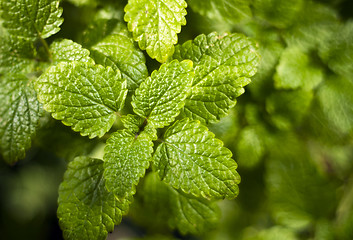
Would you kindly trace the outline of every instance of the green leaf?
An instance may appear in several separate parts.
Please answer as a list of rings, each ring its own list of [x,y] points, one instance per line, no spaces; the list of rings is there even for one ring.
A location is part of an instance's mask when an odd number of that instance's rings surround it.
[[[228,114],[229,109],[233,107],[236,103],[236,98],[244,92],[243,87],[249,83],[250,79],[256,72],[256,67],[258,63],[258,57],[255,46],[249,39],[240,34],[222,35],[216,33],[212,33],[208,35],[200,35],[192,41],[188,41],[182,45],[177,46],[173,57],[179,60],[188,59],[194,61],[195,75],[193,82],[191,92],[186,101],[183,113],[187,118],[199,120],[204,123],[215,122]]]
[[[142,52],[136,47],[132,38],[126,28],[123,24],[118,24],[118,30],[114,31],[115,33],[108,36],[93,46],[91,48],[92,57],[95,59],[96,63],[101,64],[105,66],[110,66],[114,69],[119,69],[121,72],[123,78],[127,80],[127,88],[132,91],[136,89],[144,79],[148,77],[148,73],[147,68],[145,64],[145,58]]]
[[[121,79],[120,73],[113,70],[109,67],[106,68],[99,65],[95,65],[79,62],[62,62],[57,65],[49,68],[35,83],[35,87],[38,94],[39,101],[44,104],[44,109],[52,114],[55,119],[60,120],[67,126],[72,126],[72,130],[80,132],[84,136],[88,136],[91,138],[103,136],[111,127],[116,119],[116,112],[122,108],[127,93],[126,82]]]
[[[27,72],[33,67],[35,55],[36,53],[35,48],[32,42],[26,40],[15,36],[6,36],[4,37],[0,37],[1,44],[0,45],[0,74],[3,74],[19,72]]]
[[[160,62],[165,62],[169,56],[173,55],[174,49],[174,44],[178,42],[177,35],[181,30],[181,26],[186,24],[185,16],[187,13],[185,9],[188,6],[184,0],[129,0],[129,1],[125,8],[126,13],[124,19],[128,24],[128,28],[133,34],[135,41],[139,42],[139,46],[142,50],[146,50],[149,56]]]
[[[31,139],[35,134],[41,111],[40,112],[41,107],[37,99],[37,97],[32,85],[26,76],[19,74],[9,74],[0,80],[0,151],[6,161],[11,164],[25,157],[25,151],[31,147]]]
[[[152,157],[153,147],[152,139],[148,135],[143,132],[138,135],[136,135],[127,130],[119,130],[113,134],[108,140],[104,152],[104,169],[105,167],[104,175],[106,182],[107,189],[112,192],[120,198],[124,198],[128,196],[132,196],[135,192],[135,187],[138,183],[140,178],[144,176],[146,170],[149,166]]]
[[[141,83],[140,87],[136,90],[131,103],[133,107],[134,112],[140,116],[147,119],[148,123],[157,128],[161,128],[168,125],[174,121],[175,117],[179,115],[181,109],[184,105],[184,101],[189,93],[190,88],[193,76],[194,75],[191,61],[185,61],[179,62],[176,60],[162,65],[158,71],[152,72],[151,76]]]
[[[206,127],[202,125],[197,121],[190,121],[186,119],[178,121],[167,130],[164,136],[164,141],[158,147],[153,157],[154,170],[157,171],[161,179],[172,186],[198,197],[213,198],[226,198],[231,199],[236,197],[238,193],[238,185],[240,181],[240,177],[236,170],[237,166],[236,162],[231,158],[232,154],[231,151],[224,147],[222,142],[214,137],[214,134],[208,131]]]
[[[148,211],[147,219],[153,216],[157,216],[163,220],[163,223],[168,223],[171,228],[176,228],[183,234],[200,234],[213,229],[218,221],[220,216],[220,210],[215,202],[209,201],[205,199],[195,197],[174,189],[158,179],[158,175],[152,172],[145,177],[143,188],[141,189],[142,195],[142,200],[145,207],[142,211]]]
[[[89,57],[90,53],[87,49],[81,48],[83,47],[79,44],[67,39],[61,39],[53,42],[50,46],[50,51],[52,56],[52,60],[53,64],[56,64],[63,61],[69,62],[74,61],[84,62],[94,64],[94,60]]]
[[[236,154],[237,158],[238,165],[245,168],[252,168],[258,165],[265,152],[265,148],[264,143],[262,137],[265,135],[261,135],[261,129],[257,128],[253,126],[248,126],[243,128],[239,135],[239,138],[237,142]]]
[[[351,64],[353,60],[353,48],[352,44],[353,38],[353,20],[349,20],[330,36],[331,37],[323,47],[319,49],[320,56],[328,65],[334,72],[344,77],[349,79],[353,79],[353,65]]]
[[[31,39],[35,39],[39,37],[43,38],[47,38],[56,33],[60,30],[59,26],[61,25],[63,21],[60,17],[62,13],[62,9],[59,6],[60,0],[1,0],[1,16],[4,21],[4,25],[11,34]]]
[[[353,96],[352,94],[353,84],[352,80],[347,79],[340,77],[330,77],[319,89],[317,94],[319,102],[323,111],[325,115],[328,119],[331,126],[333,126],[337,129],[342,133],[353,133]]]
[[[291,25],[296,20],[301,17],[301,11],[303,10],[304,0],[289,0],[285,1],[279,0],[254,0],[253,3],[254,13],[257,17],[266,21],[270,23],[274,26],[278,28],[285,28]]]
[[[302,121],[304,117],[308,112],[313,98],[313,91],[295,90],[292,91],[276,91],[271,94],[266,100],[266,109],[270,116],[273,123],[277,127],[282,130],[288,130],[293,127],[297,127]]]
[[[317,67],[311,58],[310,60],[310,56],[297,47],[291,47],[284,50],[281,55],[279,64],[277,65],[276,72],[274,76],[275,87],[279,89],[294,89],[301,88],[305,90],[310,90],[314,88],[320,84],[323,80],[323,70],[318,65]]]
[[[194,11],[199,13],[212,19],[220,21],[220,22],[225,21],[233,24],[245,19],[249,19],[252,15],[250,7],[250,2],[247,0],[189,0],[188,2],[190,6]]]
[[[112,193],[108,192],[105,187],[105,181],[103,177],[103,161],[86,157],[77,157],[74,161],[70,162],[64,176],[64,180],[59,187],[58,209],[57,213],[60,225],[65,239],[106,239],[108,232],[112,232],[115,225],[121,223],[122,215],[127,212],[131,199],[125,199],[121,201]]]
[[[207,200],[202,198],[196,198],[185,194],[176,190],[169,186],[170,195],[171,199],[170,200],[172,216],[169,223],[171,226],[176,228],[183,234],[198,234],[203,233],[210,230],[210,229],[214,228],[219,219],[220,211],[216,203]]]

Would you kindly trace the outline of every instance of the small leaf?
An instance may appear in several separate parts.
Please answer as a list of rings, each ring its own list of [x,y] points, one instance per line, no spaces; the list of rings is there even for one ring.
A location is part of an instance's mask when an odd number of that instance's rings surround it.
[[[126,13],[124,19],[128,24],[128,29],[133,33],[134,39],[138,42],[141,49],[146,50],[149,56],[160,62],[165,62],[169,56],[173,55],[174,49],[174,44],[178,42],[177,35],[181,30],[181,26],[186,24],[185,16],[187,13],[185,9],[187,6],[185,0],[129,0],[129,1],[125,8]]]
[[[63,21],[60,17],[62,13],[62,8],[59,7],[60,0],[1,0],[1,16],[4,21],[4,25],[11,34],[31,39],[35,39],[39,37],[43,38],[47,38],[56,33],[60,30],[59,26],[61,25]]]
[[[37,99],[35,91],[26,76],[19,74],[9,74],[0,80],[0,151],[4,158],[8,163],[12,164],[19,160],[24,158],[26,150],[30,148],[31,144],[31,139],[35,134],[41,111],[41,107]]]
[[[109,67],[105,68],[99,65],[94,65],[78,62],[62,62],[57,65],[49,68],[36,82],[35,87],[38,94],[38,100],[44,104],[44,109],[51,113],[54,118],[62,121],[65,125],[72,126],[72,130],[80,132],[84,136],[88,135],[91,138],[103,136],[111,127],[116,119],[116,112],[122,108],[127,93],[126,82],[121,79],[119,72],[115,72]]]
[[[91,47],[92,56],[98,64],[101,64],[105,66],[110,66],[114,69],[119,69],[121,72],[123,78],[127,80],[127,88],[132,91],[136,89],[145,78],[147,78],[148,74],[147,68],[145,64],[145,58],[142,52],[136,47],[132,38],[124,25],[120,24],[114,32],[115,33],[108,36],[98,43]]]
[[[190,6],[194,11],[199,13],[210,18],[210,19],[219,20],[220,22],[225,21],[233,24],[245,19],[249,19],[252,15],[250,7],[250,2],[247,0],[189,0],[188,2]]]
[[[81,48],[83,47],[79,44],[67,39],[61,39],[53,42],[50,46],[50,50],[52,57],[53,64],[56,64],[63,61],[69,62],[72,61],[76,61],[89,63],[94,64],[94,60],[89,57],[90,53],[87,49]]]
[[[0,37],[1,44],[0,45],[0,74],[2,73],[4,74],[18,72],[26,72],[33,67],[35,55],[36,53],[35,48],[32,42],[26,40],[15,36],[8,36],[4,37]]]
[[[158,71],[154,71],[146,80],[142,82],[139,88],[135,92],[132,102],[133,109],[135,113],[144,118],[147,118],[148,123],[152,125],[156,128],[161,128],[169,124],[174,121],[175,117],[179,115],[181,109],[184,105],[184,101],[188,94],[192,80],[193,74],[192,61],[185,61],[179,62],[175,60],[173,61],[162,65]]]
[[[145,177],[143,188],[141,189],[144,207],[143,211],[150,214],[146,217],[157,216],[164,219],[163,223],[168,222],[169,226],[174,229],[175,228],[179,230],[182,234],[197,234],[204,233],[214,228],[220,217],[220,209],[216,203],[202,198],[195,198],[194,196],[188,195],[171,187],[158,179],[158,175],[152,172]]]
[[[211,199],[227,198],[230,199],[235,198],[238,194],[238,185],[240,181],[240,177],[236,170],[237,166],[236,162],[231,158],[232,154],[231,151],[224,147],[222,142],[214,137],[214,134],[208,131],[206,127],[202,125],[197,121],[190,121],[186,119],[178,121],[167,130],[164,136],[164,142],[158,146],[153,158],[154,168],[158,173],[162,180],[176,188],[182,190],[186,193],[190,193],[200,198],[200,196]]]
[[[127,130],[120,130],[116,132],[108,139],[107,144],[104,150],[104,169],[105,167],[104,175],[106,182],[107,189],[112,192],[120,198],[124,198],[128,196],[132,196],[135,192],[135,187],[138,183],[140,178],[144,176],[147,168],[149,167],[152,156],[153,148],[153,144],[151,138],[143,132],[139,135],[136,135]]]
[[[320,84],[323,80],[323,70],[318,65],[317,67],[311,58],[310,60],[310,56],[297,47],[290,47],[283,51],[276,69],[276,74],[274,75],[275,87],[279,89],[294,89],[301,88],[305,90],[310,90],[314,88]]]
[[[106,239],[108,232],[112,232],[115,225],[120,224],[123,214],[126,214],[129,205],[132,199],[125,199],[121,201],[112,193],[108,192],[105,187],[105,182],[103,176],[104,169],[102,160],[85,157],[77,157],[75,160],[69,163],[68,168],[64,176],[64,180],[59,187],[58,211],[57,212],[61,228],[65,239]]]
[[[169,222],[171,226],[176,228],[183,234],[198,234],[203,233],[213,228],[219,219],[220,212],[218,207],[216,203],[207,200],[202,198],[196,198],[185,194],[176,190],[169,186],[171,197],[171,206],[172,218]]]
[[[200,35],[193,40],[177,46],[173,57],[180,61],[184,59],[189,59],[194,62],[195,76],[193,80],[191,92],[186,101],[182,114],[191,119],[199,120],[204,123],[215,122],[228,114],[229,109],[233,107],[236,103],[236,98],[244,92],[243,87],[249,83],[250,79],[256,72],[256,67],[258,63],[258,57],[255,46],[249,39],[244,36],[239,34],[225,35],[219,35],[215,32],[208,35]]]

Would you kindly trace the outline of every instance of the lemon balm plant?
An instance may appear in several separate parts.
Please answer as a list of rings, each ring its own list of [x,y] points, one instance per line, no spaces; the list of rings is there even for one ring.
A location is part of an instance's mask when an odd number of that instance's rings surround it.
[[[96,140],[95,145],[104,144],[104,152],[101,159],[88,156],[79,156],[69,161],[59,192],[57,216],[66,239],[105,239],[128,211],[137,190],[137,184],[147,194],[155,194],[156,201],[163,205],[168,213],[168,225],[184,234],[202,232],[217,221],[219,211],[215,201],[221,199],[232,199],[237,196],[240,179],[232,153],[206,126],[226,116],[254,74],[259,60],[255,44],[242,34],[232,33],[221,34],[214,32],[207,35],[203,34],[176,46],[181,27],[186,24],[187,4],[186,0],[130,0],[125,4],[95,3],[99,10],[85,31],[81,34],[80,43],[60,36],[60,27],[65,19],[61,18],[63,11],[58,0],[1,0],[1,5],[0,88],[0,150],[5,161],[11,165],[24,158],[39,128],[46,124],[47,113],[83,136]],[[149,60],[155,59],[159,66],[150,75],[143,50],[147,53]],[[78,5],[89,1],[73,1]]]

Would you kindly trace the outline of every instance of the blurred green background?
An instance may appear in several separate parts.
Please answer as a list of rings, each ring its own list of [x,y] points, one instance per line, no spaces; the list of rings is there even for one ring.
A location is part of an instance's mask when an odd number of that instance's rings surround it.
[[[197,236],[182,236],[177,231],[169,231],[162,216],[166,214],[157,202],[141,209],[140,203],[144,201],[143,191],[138,192],[129,214],[107,239],[183,239],[230,240],[237,239],[256,240],[308,239],[323,240],[337,239],[348,240],[353,239],[353,0],[319,0],[315,1],[299,0],[190,0],[186,25],[179,36],[179,43],[192,39],[201,33],[220,32],[242,32],[258,43],[261,60],[258,72],[244,94],[239,98],[236,107],[221,122],[208,126],[232,151],[242,178],[239,197],[231,201],[223,201],[219,203],[222,213],[220,222],[204,234]],[[0,161],[0,239],[62,239],[56,216],[57,200],[57,191],[68,161],[79,155],[91,153],[96,142],[82,137],[48,116],[43,116],[44,122],[25,159],[11,167]],[[64,23],[60,32],[51,38],[65,37],[85,45],[85,30],[91,26],[93,19],[108,16],[122,20],[125,1],[91,0],[62,0]],[[147,63],[150,72],[159,66],[157,62],[149,59]]]

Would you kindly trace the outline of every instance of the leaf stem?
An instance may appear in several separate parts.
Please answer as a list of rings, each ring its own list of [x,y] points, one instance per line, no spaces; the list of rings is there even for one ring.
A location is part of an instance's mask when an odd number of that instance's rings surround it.
[[[46,41],[42,38],[40,34],[38,32],[39,39],[42,44],[44,47],[48,55],[50,61],[52,61],[52,57],[51,53],[49,49],[49,47]]]

